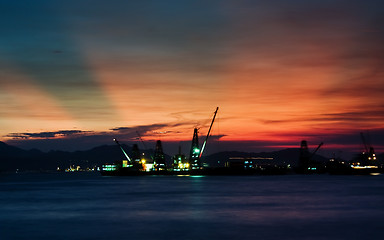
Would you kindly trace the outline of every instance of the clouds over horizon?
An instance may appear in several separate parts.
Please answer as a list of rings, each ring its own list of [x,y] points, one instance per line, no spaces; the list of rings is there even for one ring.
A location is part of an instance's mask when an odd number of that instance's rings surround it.
[[[10,138],[13,140],[21,139],[25,140],[32,139],[45,139],[54,138],[69,137],[78,136],[86,134],[92,133],[91,131],[73,130],[58,130],[60,131],[50,132],[46,132],[30,133],[24,132],[26,133],[11,133],[5,136],[5,137]]]
[[[179,145],[182,149],[182,152],[188,155],[191,143],[192,135],[192,131],[190,131],[190,139],[174,139],[175,131],[163,131],[167,124],[154,124],[149,126],[125,127],[114,128],[109,131],[102,132],[75,130],[62,130],[55,132],[23,133],[11,133],[6,143],[26,149],[38,149],[44,151],[58,150],[71,151],[87,150],[102,145],[113,145],[114,138],[127,145],[139,144],[140,148],[145,149],[154,149],[157,140],[162,140],[165,153],[172,155],[177,153]],[[307,140],[309,145],[310,149],[315,149],[320,142],[325,142],[319,153],[327,157],[331,157],[335,154],[344,158],[350,158],[356,153],[365,149],[360,136],[361,132],[365,135],[367,141],[379,153],[384,151],[384,128],[371,131],[362,131],[356,130],[352,132],[335,132],[331,135],[327,133],[278,133],[272,134],[266,139],[262,139],[262,135],[254,140],[233,140],[227,139],[225,134],[209,136],[208,147],[205,154],[210,154],[222,151],[267,152],[280,150],[288,148],[299,148],[301,140]],[[205,140],[205,131],[199,133],[200,145]],[[139,136],[141,136],[143,141],[141,141]]]
[[[207,128],[213,108],[220,105],[220,132],[213,133],[229,141],[264,141],[270,145],[283,145],[295,141],[292,137],[340,134],[349,134],[369,129],[373,132],[381,131],[384,118],[384,67],[384,3],[378,0],[358,1],[305,0],[279,1],[180,1],[172,0],[140,2],[115,0],[109,1],[40,1],[22,4],[8,0],[0,2],[0,25],[4,31],[0,42],[0,107],[1,139],[10,140],[74,139],[88,144],[106,142],[113,135],[129,140],[137,138],[136,130],[147,139],[160,138],[166,141],[188,141],[193,127]]]

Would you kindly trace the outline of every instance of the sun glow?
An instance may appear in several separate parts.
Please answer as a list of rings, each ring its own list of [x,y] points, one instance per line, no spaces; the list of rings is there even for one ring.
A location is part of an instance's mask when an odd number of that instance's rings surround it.
[[[3,76],[4,76],[0,84],[1,88],[0,92],[4,92],[1,95],[3,105],[1,111],[7,118],[0,120],[6,129],[2,129],[1,135],[8,135],[10,129],[13,132],[24,132],[27,130],[32,132],[62,129],[71,129],[76,126],[81,126],[59,103],[54,97],[40,87],[26,76],[20,73],[16,70],[9,67]]]
[[[103,142],[101,136],[116,137],[129,141],[137,141],[136,131],[140,133],[144,141],[191,141],[194,128],[199,128],[199,136],[206,136],[214,107],[220,106],[220,111],[212,133],[223,141],[252,141],[273,147],[295,145],[303,139],[343,147],[342,143],[326,141],[341,136],[348,136],[364,129],[384,132],[382,125],[384,114],[383,101],[382,40],[377,33],[362,31],[361,26],[374,26],[372,19],[381,15],[366,16],[358,11],[354,12],[323,1],[292,9],[279,4],[272,6],[267,3],[258,3],[257,7],[249,1],[213,3],[202,12],[186,8],[183,2],[176,6],[175,15],[151,5],[136,5],[130,10],[117,5],[113,14],[103,11],[104,7],[96,3],[90,5],[57,3],[50,5],[51,12],[44,12],[37,8],[33,12],[21,5],[34,21],[29,27],[17,7],[5,16],[6,28],[1,41],[0,123],[2,127],[0,134],[1,140],[9,140],[13,133],[38,133],[52,133],[51,138],[67,138],[59,133],[76,129],[86,137],[92,136]],[[329,13],[323,9],[331,9],[346,16],[334,16],[330,19],[319,17]],[[42,23],[42,17],[53,21]],[[35,37],[30,38],[29,32],[34,32]],[[346,143],[353,148],[357,143]],[[312,8],[318,5],[328,7]],[[132,10],[136,14],[126,14]],[[140,16],[146,16],[145,22]]]

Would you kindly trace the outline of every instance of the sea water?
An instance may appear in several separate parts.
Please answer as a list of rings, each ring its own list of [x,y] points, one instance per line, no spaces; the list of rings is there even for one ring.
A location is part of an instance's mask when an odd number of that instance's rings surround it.
[[[21,173],[0,175],[0,239],[182,239],[384,239],[384,175],[374,176],[291,175],[277,176],[210,176],[202,177],[180,176],[157,176],[103,177],[97,173]]]

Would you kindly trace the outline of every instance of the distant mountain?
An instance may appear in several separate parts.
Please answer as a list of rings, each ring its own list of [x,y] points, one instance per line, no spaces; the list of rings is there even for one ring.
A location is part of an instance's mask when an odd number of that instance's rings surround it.
[[[377,156],[379,161],[383,163],[384,165],[384,153],[380,154],[377,155],[379,156]]]
[[[112,163],[118,160],[126,159],[117,145],[106,145],[100,146],[84,151],[66,152],[68,151],[56,151],[44,152],[35,149],[31,150],[25,150],[0,142],[0,171],[14,171],[18,168],[20,171],[37,170],[55,170],[59,167],[61,169],[65,169],[72,165],[75,166],[81,166],[81,168],[92,168],[107,163]],[[240,157],[241,158],[260,158],[254,160],[261,164],[286,165],[296,166],[299,158],[299,149],[295,148],[271,152],[251,153],[245,152],[229,151],[216,153],[202,158],[202,162],[207,164],[212,167],[224,166],[225,162],[232,158]],[[324,162],[328,161],[328,159],[319,155],[314,155],[313,160]],[[132,147],[122,144],[122,146],[130,156]],[[149,150],[144,152],[147,157],[153,155],[153,150]],[[167,164],[171,165],[171,156],[165,155]],[[383,153],[378,158],[384,159]]]
[[[61,169],[65,169],[71,166],[81,166],[81,168],[92,168],[107,163],[113,163],[117,160],[125,159],[125,156],[117,145],[105,145],[96,147],[89,150],[72,152],[62,151],[57,151],[43,152],[35,149],[31,150],[25,150],[12,146],[0,141],[0,171],[16,171],[16,169],[23,171],[55,170],[59,167]],[[128,155],[131,155],[132,146],[129,146],[122,144],[123,149],[124,148]],[[145,151],[145,156],[151,156],[153,150]],[[170,156],[165,155],[167,163],[170,163]]]
[[[6,144],[0,141],[0,171],[9,170],[15,170],[21,167],[25,169],[33,169],[37,166],[41,166],[44,165],[42,161],[44,153],[40,151],[35,149],[31,150],[25,150],[12,146]]]
[[[23,171],[28,170],[54,170],[58,168],[63,169],[67,168],[71,165],[88,167],[92,167],[95,165],[99,165],[106,162],[112,162],[115,160],[125,158],[122,155],[121,151],[114,146],[101,146],[85,151],[68,152],[64,151],[51,151],[46,153],[38,150],[25,150],[0,142],[0,171],[14,171],[18,169]]]

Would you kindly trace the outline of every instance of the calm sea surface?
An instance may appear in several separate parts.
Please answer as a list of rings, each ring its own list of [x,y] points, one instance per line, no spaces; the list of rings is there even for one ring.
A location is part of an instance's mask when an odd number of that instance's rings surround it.
[[[103,177],[96,173],[23,173],[0,175],[0,239],[182,239],[384,239],[384,175],[374,176],[289,175],[283,176],[216,176],[204,177],[152,176],[130,177]]]

